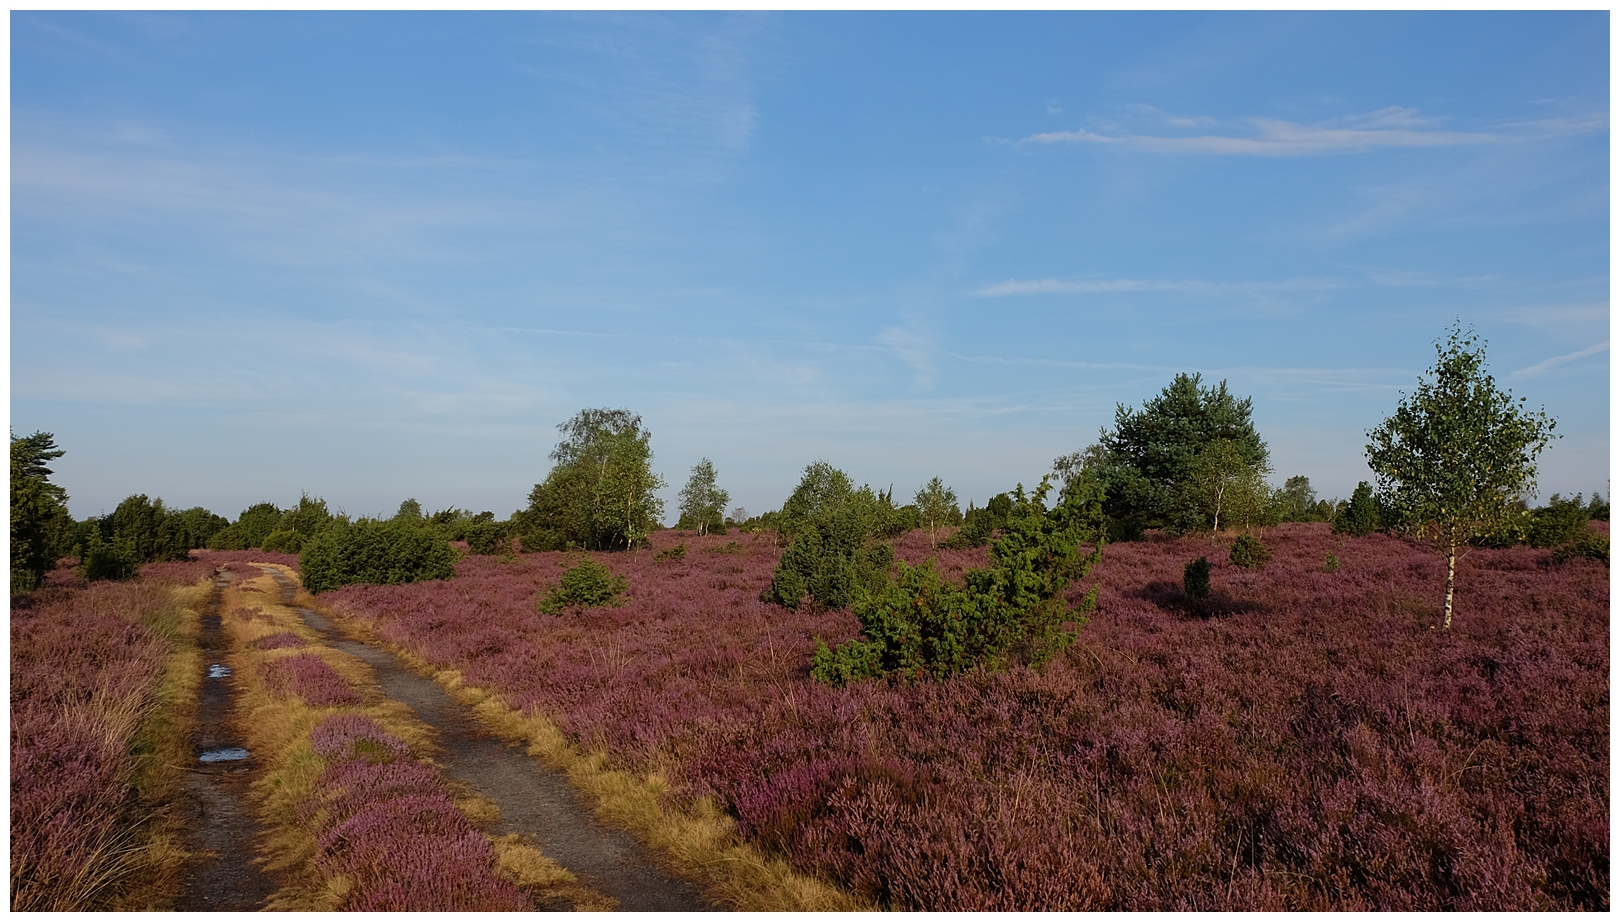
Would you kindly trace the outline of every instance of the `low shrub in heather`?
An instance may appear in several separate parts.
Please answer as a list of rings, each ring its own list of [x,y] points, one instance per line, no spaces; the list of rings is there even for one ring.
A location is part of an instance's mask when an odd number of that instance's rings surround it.
[[[681,560],[685,558],[687,551],[684,543],[679,543],[672,547],[656,552],[655,556],[655,560]]]
[[[111,908],[113,889],[127,870],[131,831],[141,818],[126,814],[137,764],[131,743],[149,712],[170,651],[169,643],[142,621],[158,624],[169,617],[170,595],[162,587],[99,583],[81,590],[39,592],[31,598],[14,598],[10,614],[11,737],[10,748],[11,910],[16,911],[81,911]]]
[[[1332,553],[1328,553],[1323,568],[1324,572],[1335,572],[1340,568],[1341,564],[1337,556]]]
[[[480,555],[491,555],[510,550],[510,540],[505,523],[489,522],[476,522],[466,526],[465,535],[469,553]]]
[[[1188,563],[1184,569],[1182,583],[1184,594],[1193,601],[1201,601],[1209,598],[1211,590],[1210,577],[1210,566],[1206,556],[1201,556],[1195,560]]]
[[[567,608],[595,608],[614,604],[628,588],[628,582],[595,560],[586,557],[576,565],[563,572],[556,587],[537,601],[537,610],[549,614],[557,614]]]
[[[398,521],[363,521],[349,525],[334,523],[304,543],[299,566],[302,582],[311,593],[318,593],[356,583],[387,584],[447,579],[453,576],[456,553],[437,530],[419,523]]]
[[[1251,534],[1243,534],[1236,539],[1230,553],[1230,560],[1234,565],[1248,569],[1260,569],[1273,558],[1271,552],[1259,537]]]
[[[832,649],[818,640],[811,673],[817,680],[836,685],[888,675],[941,678],[973,668],[1000,669],[1015,659],[1038,667],[1073,642],[1073,633],[1064,629],[1066,624],[1084,625],[1095,594],[1073,607],[1063,596],[1073,582],[1084,577],[1101,556],[1102,517],[1100,503],[1070,492],[1055,509],[1047,511],[1044,499],[1051,485],[1045,481],[1030,496],[1018,487],[1003,530],[990,551],[991,565],[966,571],[964,589],[944,582],[931,561],[918,568],[898,563],[898,577],[857,596],[852,610],[862,625],[863,636]]]
[[[1606,568],[1610,561],[1609,535],[1590,531],[1585,533],[1573,542],[1556,547],[1551,560],[1561,564],[1577,558],[1601,562]]]
[[[361,714],[339,714],[326,718],[310,732],[311,747],[326,763],[311,792],[298,805],[299,816],[318,842],[314,864],[327,879],[347,882],[338,911],[527,911],[535,908],[517,887],[499,875],[492,847],[453,803],[444,781],[432,767],[411,759],[404,743]]]
[[[614,558],[638,591],[620,607],[535,619],[532,587],[555,580],[571,562],[562,554],[528,555],[511,565],[469,556],[453,582],[342,588],[326,601],[437,667],[458,669],[468,684],[493,689],[512,708],[549,715],[577,745],[605,748],[616,767],[667,773],[673,798],[715,797],[752,842],[891,908],[917,910],[1607,910],[1610,905],[1609,579],[1603,564],[1578,557],[1547,568],[1547,552],[1522,547],[1471,552],[1457,602],[1465,616],[1443,633],[1432,590],[1445,565],[1422,546],[1386,534],[1337,538],[1320,522],[1272,528],[1273,561],[1263,573],[1209,560],[1217,582],[1246,605],[1219,619],[1186,619],[1178,602],[1187,560],[1208,552],[1208,540],[1172,537],[1110,546],[1087,580],[1100,586],[1088,627],[1041,670],[969,671],[937,682],[819,684],[805,667],[819,636],[834,644],[858,636],[862,625],[850,611],[798,611],[790,618],[757,598],[776,566],[770,537],[743,536],[748,555],[701,554],[715,542],[685,537],[692,552],[685,567],[660,566],[649,553]],[[985,548],[940,551],[934,569],[953,587],[988,560]],[[915,566],[934,555],[924,533],[896,541],[896,558]],[[1328,552],[1342,559],[1339,573],[1322,572]],[[655,550],[676,538],[653,534]]]

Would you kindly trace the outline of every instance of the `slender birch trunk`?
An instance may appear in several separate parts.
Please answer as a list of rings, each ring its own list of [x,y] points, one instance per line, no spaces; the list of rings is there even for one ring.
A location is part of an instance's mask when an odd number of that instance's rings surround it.
[[[1447,567],[1447,577],[1443,629],[1450,630],[1452,618],[1456,556],[1456,545],[1455,540],[1448,542]]]

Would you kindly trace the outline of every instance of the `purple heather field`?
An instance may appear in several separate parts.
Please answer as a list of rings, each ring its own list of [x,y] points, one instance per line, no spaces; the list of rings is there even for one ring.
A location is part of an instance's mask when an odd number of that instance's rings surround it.
[[[895,909],[1012,910],[1079,909],[1600,909],[1609,909],[1609,579],[1605,564],[1528,548],[1474,550],[1461,564],[1455,627],[1439,631],[1445,562],[1429,548],[1393,536],[1337,537],[1324,525],[1287,524],[1263,533],[1276,558],[1259,571],[1236,568],[1207,536],[1113,544],[1071,598],[1098,584],[1098,606],[1074,645],[1039,672],[1024,668],[933,683],[868,682],[837,690],[810,680],[809,661],[818,636],[835,645],[860,631],[850,612],[795,612],[758,601],[781,551],[768,537],[657,532],[652,551],[594,555],[631,585],[621,606],[540,615],[534,602],[575,558],[561,553],[463,559],[454,580],[395,586],[352,586],[322,596],[325,605],[376,625],[383,637],[500,694],[513,707],[550,716],[580,745],[606,747],[620,766],[667,771],[679,796],[712,796],[730,809],[751,841]],[[931,551],[921,531],[902,539],[896,554],[913,563],[935,555],[947,575],[984,561],[984,550]],[[1194,609],[1180,590],[1183,567],[1202,554],[1212,562],[1212,599]],[[679,541],[689,549],[684,559],[653,559]]]

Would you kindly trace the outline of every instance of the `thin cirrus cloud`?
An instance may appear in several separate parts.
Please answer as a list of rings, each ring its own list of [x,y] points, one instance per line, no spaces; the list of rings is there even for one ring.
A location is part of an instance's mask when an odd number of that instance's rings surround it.
[[[1351,152],[1394,147],[1444,147],[1499,142],[1505,136],[1486,132],[1447,131],[1434,128],[1437,120],[1420,116],[1415,109],[1391,107],[1366,115],[1309,124],[1259,117],[1245,120],[1257,130],[1252,136],[1215,135],[1179,136],[1097,132],[1082,130],[1037,133],[1021,139],[1017,144],[1086,144],[1171,154],[1286,157]],[[1167,119],[1177,127],[1203,123],[1205,119]],[[1537,123],[1536,128],[1547,131],[1548,126]]]
[[[1144,292],[1170,292],[1250,294],[1339,290],[1348,286],[1345,282],[1330,278],[1301,278],[1264,282],[1218,282],[1201,280],[1141,279],[1118,278],[1114,279],[1056,279],[1010,280],[973,291],[972,295],[980,297],[1003,297],[1027,295]]]
[[[1509,377],[1513,379],[1523,379],[1538,376],[1558,366],[1604,352],[1609,351],[1609,340],[1566,354],[1552,357],[1528,367],[1512,372]]]

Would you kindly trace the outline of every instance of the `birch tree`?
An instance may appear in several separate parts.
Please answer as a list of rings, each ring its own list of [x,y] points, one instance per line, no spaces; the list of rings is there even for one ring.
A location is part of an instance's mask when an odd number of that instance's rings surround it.
[[[1401,531],[1433,541],[1447,561],[1443,628],[1451,626],[1457,561],[1469,553],[1470,542],[1516,529],[1523,514],[1513,501],[1534,491],[1535,459],[1553,437],[1555,423],[1543,410],[1532,412],[1524,407],[1525,400],[1499,389],[1485,369],[1485,345],[1471,330],[1466,333],[1455,324],[1444,341],[1436,341],[1437,360],[1428,377],[1420,377],[1416,391],[1404,396],[1395,413],[1367,433],[1366,457],[1378,480],[1381,506]]]

